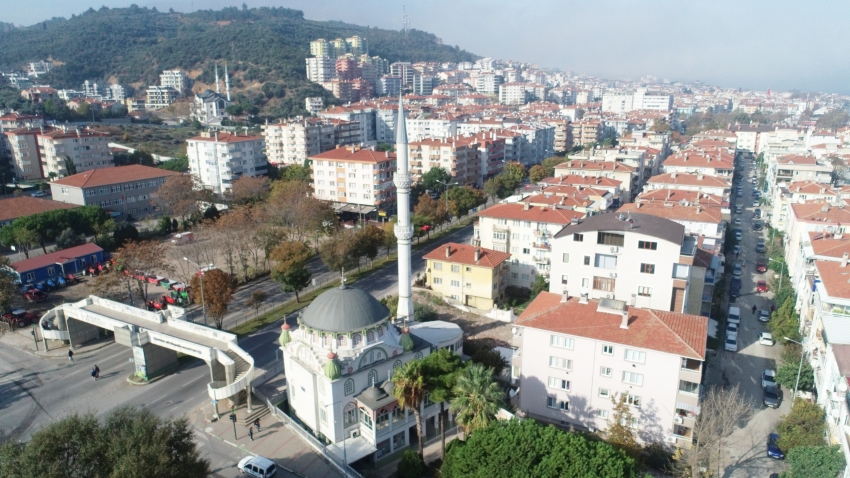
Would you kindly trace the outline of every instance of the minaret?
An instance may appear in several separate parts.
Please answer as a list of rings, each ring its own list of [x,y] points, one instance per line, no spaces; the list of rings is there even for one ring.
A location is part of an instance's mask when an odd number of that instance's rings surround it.
[[[215,90],[217,94],[220,94],[220,82],[217,64],[215,66]]]
[[[230,86],[228,71],[227,63],[225,63],[225,69],[224,73],[225,79],[226,92],[227,100],[229,103],[231,101]]]
[[[403,320],[411,320],[413,316],[413,304],[411,290],[411,240],[413,236],[413,229],[410,218],[410,194],[411,178],[408,165],[408,139],[406,131],[406,122],[403,107],[402,92],[399,92],[398,124],[396,132],[396,172],[394,176],[394,183],[397,189],[397,199],[398,219],[394,229],[397,238],[398,258],[398,281],[399,295],[397,317]]]

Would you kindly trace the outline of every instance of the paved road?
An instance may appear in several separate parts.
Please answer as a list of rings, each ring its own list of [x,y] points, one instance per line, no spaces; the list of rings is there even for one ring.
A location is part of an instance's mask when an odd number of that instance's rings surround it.
[[[766,457],[766,442],[768,434],[774,431],[780,417],[790,409],[790,400],[783,402],[779,409],[766,408],[762,403],[761,372],[767,368],[776,369],[776,362],[780,354],[780,344],[772,347],[758,344],[759,333],[767,330],[765,324],[759,322],[751,311],[753,303],[760,309],[769,309],[772,302],[772,293],[756,293],[757,280],[768,280],[767,274],[756,273],[756,262],[767,263],[767,255],[755,252],[756,244],[764,241],[764,231],[754,231],[752,227],[753,222],[763,223],[765,219],[753,220],[753,188],[750,178],[755,166],[748,162],[745,169],[743,184],[743,197],[737,198],[732,192],[732,219],[741,218],[743,223],[740,227],[743,233],[740,258],[730,257],[726,259],[743,263],[742,294],[732,305],[740,307],[742,316],[738,334],[738,352],[720,352],[720,362],[725,379],[732,385],[739,384],[743,392],[753,399],[754,412],[744,428],[738,430],[730,438],[726,462],[728,466],[722,476],[727,477],[742,477],[767,476],[785,469],[783,463]],[[745,204],[743,215],[734,214],[734,204]],[[726,335],[720,330],[721,337]],[[790,398],[791,392],[785,391]]]

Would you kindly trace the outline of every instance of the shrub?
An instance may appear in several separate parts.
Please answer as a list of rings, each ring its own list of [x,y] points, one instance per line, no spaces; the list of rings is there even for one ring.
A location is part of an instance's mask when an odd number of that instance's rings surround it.
[[[423,303],[417,303],[414,308],[414,320],[420,322],[424,322],[436,320],[438,318],[438,314],[434,308],[427,304]]]
[[[416,451],[407,448],[403,453],[399,463],[397,473],[399,478],[421,478],[424,473],[426,468],[423,460]]]

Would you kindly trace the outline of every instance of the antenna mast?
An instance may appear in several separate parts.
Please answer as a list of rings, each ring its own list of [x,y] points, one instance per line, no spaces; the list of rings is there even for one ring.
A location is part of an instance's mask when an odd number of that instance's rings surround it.
[[[408,17],[406,14],[406,5],[403,5],[403,20],[402,18],[403,25],[402,30],[404,33],[408,33],[410,26],[410,22]]]

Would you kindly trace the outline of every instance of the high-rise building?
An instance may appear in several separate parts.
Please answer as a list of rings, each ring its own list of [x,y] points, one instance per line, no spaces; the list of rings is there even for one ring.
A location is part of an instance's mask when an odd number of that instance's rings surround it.
[[[179,70],[164,70],[160,77],[160,86],[171,88],[177,91],[181,97],[184,93],[189,87],[189,79],[183,71]]]
[[[336,77],[336,63],[334,59],[326,56],[320,57],[312,57],[306,59],[307,80],[318,83],[324,83],[330,81]]]
[[[242,177],[250,177],[264,175],[268,170],[268,163],[264,154],[265,144],[264,137],[214,131],[206,131],[195,137],[188,139],[187,154],[191,173],[199,178],[202,184],[218,194],[224,193],[230,190],[234,181]]]

